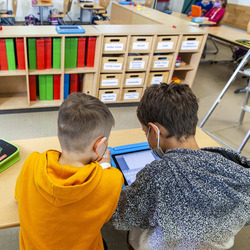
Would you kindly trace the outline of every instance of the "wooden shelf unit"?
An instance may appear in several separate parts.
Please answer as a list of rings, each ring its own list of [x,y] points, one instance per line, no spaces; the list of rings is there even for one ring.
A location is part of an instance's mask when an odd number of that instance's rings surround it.
[[[201,55],[206,39],[207,34],[199,29],[189,27],[186,33],[183,29],[170,29],[163,25],[101,25],[97,26],[83,26],[86,32],[85,34],[58,34],[55,30],[55,26],[24,26],[4,27],[0,35],[0,39],[7,38],[24,38],[24,49],[26,70],[8,70],[0,71],[0,110],[37,108],[48,107],[58,107],[64,99],[64,74],[80,74],[89,79],[89,85],[83,91],[94,96],[99,97],[104,92],[115,91],[117,96],[116,103],[138,102],[148,84],[149,79],[152,79],[152,75],[158,75],[162,73],[169,83],[173,76],[180,75],[191,87],[200,59]],[[34,70],[28,68],[28,51],[27,46],[28,42],[27,38],[46,38],[44,37],[61,38],[61,69],[56,69]],[[65,37],[96,37],[94,67],[70,68],[64,68],[65,52]],[[29,84],[29,76],[34,75],[60,75],[60,100],[41,101],[37,97],[37,101],[30,101]],[[181,43],[183,37],[188,35],[196,36],[201,38],[200,48],[194,51],[180,51]],[[110,69],[106,70],[102,70],[102,61],[103,57],[123,57],[122,69],[118,70],[114,70]],[[105,41],[111,37],[116,38],[122,38],[126,40],[125,48],[118,48],[120,51],[104,51]],[[151,39],[151,45],[150,49],[146,51],[141,49],[135,50],[131,50],[131,41],[137,37],[145,37]],[[172,61],[171,65],[168,69],[152,68],[153,58],[158,55],[163,56],[172,56]],[[140,69],[130,69],[126,67],[132,55],[133,57],[147,56],[148,59],[146,68]],[[157,41],[163,37],[173,37],[177,39],[176,46],[174,49],[161,49],[157,48]],[[107,80],[114,78],[114,75],[118,75],[119,83],[116,87],[100,86],[100,81],[102,77],[107,77]],[[188,64],[185,67],[176,69],[174,64],[179,53],[186,59]],[[141,83],[132,81],[137,74],[142,78]],[[132,80],[125,83],[129,76]],[[123,99],[126,92],[127,99]],[[139,96],[133,100],[132,96]]]

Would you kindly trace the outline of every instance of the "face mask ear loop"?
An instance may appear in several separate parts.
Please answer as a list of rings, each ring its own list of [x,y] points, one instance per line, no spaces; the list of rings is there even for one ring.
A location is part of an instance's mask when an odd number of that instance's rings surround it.
[[[150,128],[152,127],[149,126],[147,134],[147,142],[148,140],[149,134],[150,132]]]
[[[158,148],[159,146],[160,136],[160,132],[159,128],[155,125],[154,125],[158,132],[157,145]]]

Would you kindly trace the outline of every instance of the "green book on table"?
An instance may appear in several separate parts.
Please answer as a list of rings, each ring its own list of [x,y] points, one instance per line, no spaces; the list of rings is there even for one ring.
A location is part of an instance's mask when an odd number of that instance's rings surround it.
[[[40,101],[45,100],[47,100],[46,85],[46,75],[40,75],[38,76],[39,80],[39,97]]]
[[[28,38],[28,53],[29,65],[29,69],[37,69],[37,63],[36,46],[36,38]]]
[[[65,68],[70,68],[70,64],[71,48],[71,38],[65,38],[65,61],[64,65],[65,63]]]
[[[71,40],[70,46],[71,48],[70,64],[70,68],[77,68],[77,60],[78,44],[78,38],[70,38]]]
[[[61,38],[53,38],[53,61],[52,59],[53,63],[53,69],[60,69],[61,67]]]
[[[12,39],[5,39],[6,49],[7,59],[8,65],[8,69],[11,70],[16,70],[16,61],[15,57],[14,40]]]
[[[46,75],[46,100],[53,100],[53,75]]]

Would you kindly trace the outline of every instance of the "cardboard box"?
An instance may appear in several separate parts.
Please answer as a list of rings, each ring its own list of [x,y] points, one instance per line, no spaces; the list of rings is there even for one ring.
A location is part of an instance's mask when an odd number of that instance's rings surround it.
[[[168,70],[171,68],[173,60],[173,55],[156,55],[158,56],[153,56],[153,59],[151,65],[151,69]]]
[[[178,36],[158,36],[157,39],[155,48],[155,52],[172,51],[176,49],[176,47],[178,40]]]
[[[117,102],[119,97],[120,89],[108,89],[106,90],[99,90],[99,98],[102,102],[107,103],[112,103]]]
[[[142,93],[143,88],[131,88],[127,89],[123,89],[122,94],[122,100],[128,102],[132,102],[139,101],[141,99]]]
[[[134,72],[136,73],[129,73],[125,74],[125,78],[124,80],[123,87],[142,87],[144,85],[145,77],[145,73],[138,73]]]
[[[131,38],[129,51],[132,52],[139,52],[137,51],[144,52],[150,52],[151,50],[153,40],[153,36],[132,36]]]
[[[124,57],[103,57],[102,60],[102,70],[103,72],[107,72],[122,71],[123,67]]]
[[[104,37],[103,53],[104,52],[125,52],[126,50],[127,41],[127,37]]]
[[[168,83],[169,73],[170,72],[152,72],[150,73],[149,74],[148,80],[147,82],[147,86],[151,85],[152,84],[159,84],[163,82],[166,83]]]
[[[122,75],[120,74],[101,74],[100,77],[99,88],[105,89],[108,88],[119,88],[121,83],[121,79]]]
[[[135,71],[142,70],[146,70],[148,65],[149,56],[147,55],[141,55],[139,56],[128,56],[126,68],[126,70],[137,70]]]
[[[199,50],[203,39],[203,36],[183,36],[181,45],[181,49],[179,50],[184,51],[195,51]]]

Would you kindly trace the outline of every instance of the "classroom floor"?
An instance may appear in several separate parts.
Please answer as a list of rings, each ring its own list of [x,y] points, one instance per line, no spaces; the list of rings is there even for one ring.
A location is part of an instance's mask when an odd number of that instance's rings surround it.
[[[238,122],[245,93],[234,94],[235,89],[246,87],[246,80],[239,75],[230,87],[215,110],[206,123],[203,128],[221,139],[233,147],[238,148],[250,126],[250,114],[246,112],[243,125],[238,125]],[[14,140],[41,137],[56,136],[56,123],[58,111],[50,111],[46,112],[37,112],[4,114],[0,114],[0,125],[1,137],[7,140]],[[200,123],[216,99],[237,66],[237,64],[231,63],[219,63],[213,64],[205,63],[201,63],[198,69],[197,74],[192,89],[199,99],[199,123]],[[111,107],[110,109],[116,119],[116,124],[113,130],[117,130],[133,128],[138,128],[140,125],[136,117],[136,106],[128,106],[124,107]],[[126,250],[126,232],[115,230],[107,223],[102,230],[104,238],[109,246],[109,250]],[[18,250],[18,236],[19,228],[11,228],[9,229],[0,230],[0,249],[7,250]],[[250,242],[250,225],[239,232],[235,239],[235,244],[232,250],[249,250]],[[205,58],[214,60],[231,59],[232,53],[228,47],[220,44],[220,51],[218,55],[210,55]],[[243,155],[250,157],[250,140],[246,145],[242,152]],[[207,50],[211,49],[210,42]]]

